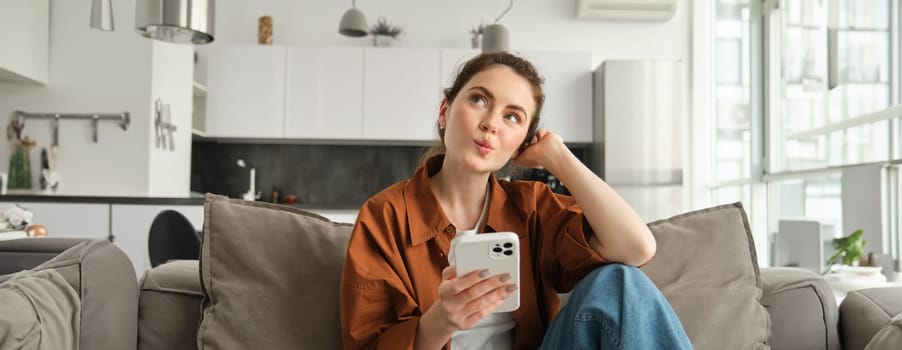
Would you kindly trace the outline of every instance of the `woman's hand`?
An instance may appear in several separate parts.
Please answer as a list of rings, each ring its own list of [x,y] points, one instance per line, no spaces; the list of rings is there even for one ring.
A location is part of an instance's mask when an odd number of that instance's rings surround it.
[[[442,345],[456,331],[469,329],[486,316],[499,307],[510,294],[517,289],[515,285],[506,282],[510,280],[510,276],[506,274],[491,276],[486,276],[488,270],[477,270],[462,276],[458,277],[454,266],[449,266],[442,271],[442,281],[438,288],[438,299],[421,318],[419,332],[427,332],[440,338]],[[417,343],[421,341],[419,333]]]
[[[532,140],[527,140],[525,146],[517,151],[512,158],[515,165],[533,168],[547,168],[554,173],[553,169],[550,169],[552,161],[560,158],[561,152],[569,152],[563,142],[562,138],[556,133],[543,129],[537,131]]]

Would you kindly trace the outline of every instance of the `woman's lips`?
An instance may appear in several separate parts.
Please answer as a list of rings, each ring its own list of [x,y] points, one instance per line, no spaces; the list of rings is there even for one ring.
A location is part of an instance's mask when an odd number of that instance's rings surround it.
[[[474,140],[474,144],[476,145],[480,152],[480,153],[484,155],[490,153],[494,148],[492,147],[490,142],[486,140]]]

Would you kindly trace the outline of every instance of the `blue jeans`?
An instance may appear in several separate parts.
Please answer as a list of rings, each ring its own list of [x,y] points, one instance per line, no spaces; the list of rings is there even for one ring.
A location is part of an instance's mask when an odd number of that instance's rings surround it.
[[[578,283],[564,307],[552,322],[544,337],[540,349],[692,349],[692,346],[679,320],[666,299],[644,273],[637,268],[620,264],[607,264],[594,270]]]

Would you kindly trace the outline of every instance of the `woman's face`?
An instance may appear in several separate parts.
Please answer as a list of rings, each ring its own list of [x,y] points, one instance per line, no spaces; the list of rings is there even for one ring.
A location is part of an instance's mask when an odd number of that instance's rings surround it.
[[[524,141],[536,106],[531,84],[509,67],[502,65],[496,65],[477,73],[462,88],[450,105],[444,100],[440,109],[439,123],[445,130],[446,158],[462,163],[470,169],[479,172],[493,172],[504,166]]]

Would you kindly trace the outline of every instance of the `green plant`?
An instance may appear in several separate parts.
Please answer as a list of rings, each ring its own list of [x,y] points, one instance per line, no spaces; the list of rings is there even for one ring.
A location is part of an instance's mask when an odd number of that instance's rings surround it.
[[[477,26],[473,26],[475,27],[469,31],[471,35],[475,36],[480,35],[483,33],[485,26],[485,25],[486,24],[482,23]]]
[[[371,27],[370,32],[371,35],[378,35],[387,36],[395,38],[403,33],[403,29],[396,25],[391,24],[383,17],[379,17],[376,23]]]
[[[826,274],[830,269],[830,265],[837,263],[841,259],[843,265],[852,265],[861,258],[866,241],[862,237],[863,231],[860,229],[851,233],[849,236],[840,238],[833,239],[832,245],[837,250],[826,262],[827,267],[823,274]]]

